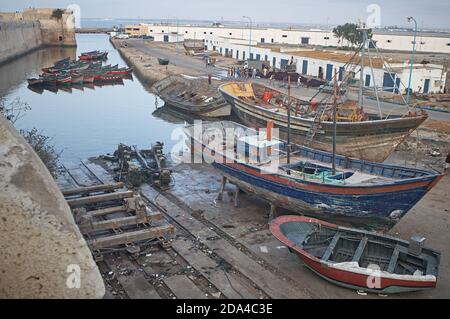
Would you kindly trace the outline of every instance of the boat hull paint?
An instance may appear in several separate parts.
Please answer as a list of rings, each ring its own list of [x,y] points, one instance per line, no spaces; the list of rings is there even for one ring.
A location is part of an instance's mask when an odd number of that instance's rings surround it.
[[[308,190],[306,185],[290,186],[281,179],[273,179],[274,175],[263,174],[241,164],[221,164],[214,161],[213,166],[222,172],[232,183],[237,185],[245,191],[256,195],[279,207],[313,216],[331,219],[344,217],[349,220],[353,219],[363,221],[369,220],[392,226],[397,222],[427,193],[434,181],[433,177],[423,182],[411,183],[402,189],[396,185],[385,187],[385,192],[379,192],[383,189],[367,188],[366,194],[354,193],[343,194]]]
[[[302,260],[305,265],[315,273],[324,279],[330,282],[343,287],[353,289],[360,289],[368,292],[389,294],[409,292],[421,290],[432,289],[436,287],[437,280],[407,280],[399,278],[391,278],[382,275],[379,279],[379,287],[368,287],[368,282],[372,280],[367,274],[363,274],[336,268],[332,263],[323,261],[308,253],[285,236],[280,229],[280,225],[284,222],[295,221],[301,219],[334,228],[338,228],[338,226],[318,220],[295,216],[284,216],[273,221],[270,226],[270,230],[275,237],[284,244]]]
[[[375,162],[382,162],[422,123],[426,120],[427,116],[415,116],[417,117],[394,118],[383,121],[368,121],[356,123],[337,123],[337,153],[342,155]],[[232,106],[232,110],[243,123],[250,127],[266,127],[267,121],[272,120],[275,127],[280,129],[280,138],[286,139],[287,133],[287,116],[267,110],[262,110],[244,102],[236,98],[221,88],[219,89],[226,101]],[[309,146],[313,148],[329,152],[332,152],[333,126],[331,122],[321,122],[321,129],[317,132]],[[306,145],[308,140],[307,135],[314,120],[291,117],[291,139],[293,143]]]

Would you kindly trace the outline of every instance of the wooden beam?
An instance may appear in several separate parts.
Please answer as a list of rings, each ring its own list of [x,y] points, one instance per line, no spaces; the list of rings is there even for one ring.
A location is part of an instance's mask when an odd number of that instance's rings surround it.
[[[101,209],[95,210],[90,211],[85,214],[85,216],[94,217],[99,217],[113,213],[127,211],[127,206],[125,205],[120,205],[122,206],[118,206]]]
[[[134,196],[134,192],[132,191],[127,191],[123,192],[117,192],[105,194],[91,196],[72,199],[67,200],[67,202],[71,207],[95,203],[121,199],[130,198]]]
[[[116,189],[119,189],[124,187],[124,183],[122,182],[118,182],[120,183],[110,184],[105,184],[82,187],[62,190],[62,194],[65,196],[82,195],[84,195],[95,192],[105,192],[112,191]]]
[[[387,268],[387,272],[392,273],[393,273],[397,264],[398,259],[400,251],[400,248],[397,244],[392,254],[389,264]]]
[[[359,262],[367,244],[368,240],[368,238],[367,237],[363,237],[358,246],[353,257],[352,261],[360,263]]]
[[[127,232],[115,235],[104,237],[99,238],[88,241],[88,245],[90,246],[91,250],[94,250],[111,247],[123,244],[129,244],[137,241],[148,240],[162,236],[168,234],[173,234],[175,230],[173,226],[168,224],[163,226],[155,227],[151,227],[137,231]]]
[[[155,213],[142,217],[136,216],[132,216],[117,218],[95,222],[92,222],[92,219],[83,219],[81,224],[80,222],[80,230],[83,234],[95,231],[110,229],[114,229],[129,225],[135,225],[139,224],[146,223],[152,220],[161,220],[163,216],[159,213]]]
[[[339,239],[340,239],[341,234],[338,230],[334,236],[330,244],[324,254],[321,260],[326,261],[328,261],[332,254],[337,244]]]

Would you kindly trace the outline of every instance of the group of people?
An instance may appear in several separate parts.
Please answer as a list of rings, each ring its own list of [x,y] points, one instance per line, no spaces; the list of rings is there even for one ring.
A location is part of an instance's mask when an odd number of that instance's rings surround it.
[[[227,77],[231,79],[247,79],[250,77],[254,79],[255,79],[257,75],[257,71],[255,68],[237,67],[228,67],[228,70]]]

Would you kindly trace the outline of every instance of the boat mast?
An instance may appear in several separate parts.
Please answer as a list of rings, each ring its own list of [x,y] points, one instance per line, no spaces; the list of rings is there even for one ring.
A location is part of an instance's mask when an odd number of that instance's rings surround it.
[[[287,109],[288,121],[288,125],[287,130],[288,128],[287,143],[287,164],[290,164],[290,160],[291,142],[291,138],[290,134],[291,128],[290,130],[291,122],[290,106],[291,104],[291,78],[289,74],[288,77],[288,102]],[[288,174],[290,174],[290,171],[288,171]]]
[[[365,51],[367,40],[367,31],[368,29],[364,23],[361,23],[360,27],[356,30],[362,33],[363,41],[361,50],[360,67],[360,73],[359,94],[359,105],[361,109],[362,111],[364,107],[364,106],[363,85],[364,87],[364,75],[365,55]]]
[[[337,72],[335,68],[334,73],[334,83],[333,100],[334,98],[333,105],[333,139],[332,160],[332,167],[333,175],[337,174],[336,173],[336,140],[337,120],[336,121],[337,113],[337,88],[338,90],[337,81]]]

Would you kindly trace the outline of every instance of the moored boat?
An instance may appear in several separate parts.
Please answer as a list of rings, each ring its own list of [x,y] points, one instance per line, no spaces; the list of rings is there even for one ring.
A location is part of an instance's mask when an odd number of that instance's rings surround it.
[[[40,78],[31,78],[27,79],[27,81],[30,86],[35,86],[42,85],[44,81],[43,78],[39,77]]]
[[[291,114],[290,119],[291,137],[293,142],[329,152],[332,148],[333,133],[332,108],[328,105],[323,107],[313,102],[301,100],[260,84],[230,82],[220,86],[219,90],[227,101],[232,105],[232,110],[246,125],[254,127],[265,127],[268,121],[273,121],[275,127],[280,129],[280,136],[287,137],[288,120],[287,107],[289,99]],[[392,115],[387,118],[381,118],[377,115],[363,112],[352,103],[349,102],[338,107],[338,120],[336,130],[337,142],[337,154],[373,161],[382,162],[422,123],[429,117],[424,113],[409,113],[403,116]]]
[[[170,61],[168,60],[170,59],[164,58],[158,58],[158,63],[161,65],[168,65]]]
[[[222,117],[229,116],[231,111],[231,107],[220,94],[217,90],[217,85],[208,85],[207,80],[203,79],[187,79],[180,76],[170,76],[158,82],[152,87],[166,104],[181,111],[204,117]]]
[[[71,81],[69,81],[73,84],[79,84],[83,83],[84,76],[82,74],[74,73],[71,76]]]
[[[424,238],[413,236],[409,242],[401,239],[366,231],[341,227],[323,221],[302,216],[282,216],[270,222],[270,232],[293,252],[314,272],[323,278],[333,283],[344,287],[371,292],[389,294],[415,291],[436,288],[438,271],[440,260],[440,253],[434,250],[423,247]]]
[[[345,220],[353,223],[363,224],[367,227],[380,228],[392,227],[396,223],[429,191],[439,182],[443,175],[431,170],[425,170],[372,162],[336,155],[336,169],[332,167],[333,154],[299,145],[291,144],[289,157],[287,153],[287,143],[281,140],[267,137],[270,133],[260,132],[230,121],[219,121],[187,126],[183,129],[188,138],[188,146],[198,155],[217,168],[226,179],[246,192],[254,194],[270,203],[274,207],[280,207],[307,215],[330,220]]]
[[[84,52],[80,54],[79,59],[84,61],[99,60],[103,60],[107,58],[108,52],[106,51],[102,51],[94,50],[96,51]]]

